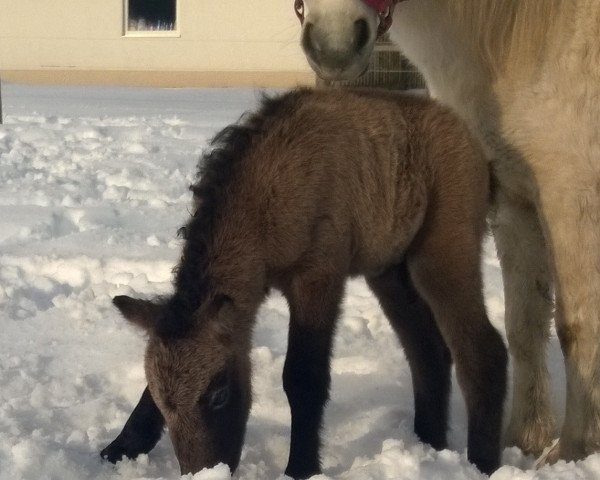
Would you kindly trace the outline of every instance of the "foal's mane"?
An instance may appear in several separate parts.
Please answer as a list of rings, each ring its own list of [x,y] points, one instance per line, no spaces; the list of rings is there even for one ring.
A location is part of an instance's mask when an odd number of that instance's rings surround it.
[[[537,63],[549,47],[548,36],[565,18],[574,0],[444,0],[447,6],[449,18],[456,26],[457,32],[462,32],[476,53],[493,74],[509,69],[523,68]]]
[[[173,338],[185,336],[193,324],[193,313],[200,307],[211,291],[211,280],[208,268],[212,234],[215,226],[220,219],[221,208],[230,191],[230,186],[234,181],[236,172],[256,141],[265,133],[282,112],[289,110],[303,93],[301,89],[290,93],[274,97],[263,96],[260,108],[256,111],[251,113],[246,112],[236,124],[228,126],[215,135],[209,143],[210,149],[203,153],[200,159],[195,183],[190,186],[196,208],[187,224],[179,230],[179,234],[185,241],[181,258],[174,270],[175,277],[174,281],[175,293],[166,303],[163,316],[159,320],[156,333],[163,338]]]

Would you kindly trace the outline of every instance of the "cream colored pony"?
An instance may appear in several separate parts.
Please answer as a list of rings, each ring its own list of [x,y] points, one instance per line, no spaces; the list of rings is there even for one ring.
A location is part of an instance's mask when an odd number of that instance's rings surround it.
[[[425,76],[432,95],[459,112],[483,141],[491,158],[495,176],[496,196],[491,220],[503,272],[506,301],[506,325],[514,369],[512,410],[506,436],[508,444],[520,446],[524,451],[539,454],[555,436],[555,423],[551,412],[545,356],[555,293],[555,324],[564,354],[567,377],[566,411],[558,448],[552,458],[577,459],[600,449],[600,0],[329,0],[296,0],[295,8],[303,23],[302,45],[313,68],[324,78],[349,78],[365,70],[379,26],[392,20],[391,36]]]

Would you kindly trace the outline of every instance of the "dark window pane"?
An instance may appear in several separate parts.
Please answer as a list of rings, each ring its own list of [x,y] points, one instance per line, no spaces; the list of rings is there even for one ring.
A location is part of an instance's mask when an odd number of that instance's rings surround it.
[[[129,0],[128,7],[128,30],[174,30],[176,17],[176,0]]]

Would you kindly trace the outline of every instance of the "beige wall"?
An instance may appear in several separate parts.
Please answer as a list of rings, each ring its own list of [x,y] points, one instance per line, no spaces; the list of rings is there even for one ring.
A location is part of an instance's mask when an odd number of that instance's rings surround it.
[[[28,78],[32,81],[83,83],[153,83],[154,79],[161,84],[177,86],[199,84],[250,85],[279,85],[315,82],[299,46],[299,27],[294,13],[292,0],[178,0],[178,36],[143,37],[123,35],[124,0],[0,0],[0,70],[5,80]]]

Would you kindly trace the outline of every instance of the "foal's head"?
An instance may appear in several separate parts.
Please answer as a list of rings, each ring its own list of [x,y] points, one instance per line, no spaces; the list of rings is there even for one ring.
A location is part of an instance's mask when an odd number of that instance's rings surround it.
[[[145,358],[145,372],[152,397],[164,417],[183,474],[196,472],[206,467],[212,467],[221,462],[228,464],[231,470],[235,470],[239,462],[250,405],[250,377],[248,333],[240,331],[239,312],[230,298],[224,295],[215,295],[206,299],[201,307],[194,312],[187,328],[175,334],[161,323],[173,321],[168,303],[158,303],[122,296],[116,297],[113,301],[126,319],[144,329],[149,334]]]
[[[367,68],[377,37],[390,27],[393,8],[399,0],[295,0],[294,8],[302,24],[302,47],[311,66],[321,77],[330,80],[346,80],[353,79],[363,73]]]

